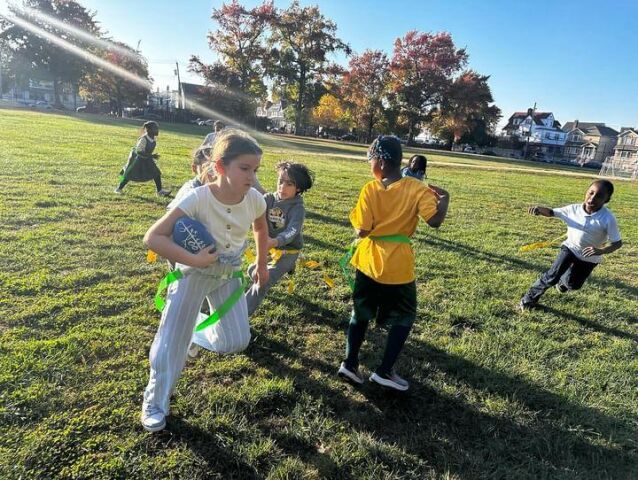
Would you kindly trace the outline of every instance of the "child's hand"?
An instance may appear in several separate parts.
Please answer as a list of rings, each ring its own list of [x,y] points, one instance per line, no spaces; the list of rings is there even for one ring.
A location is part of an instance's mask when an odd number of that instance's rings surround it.
[[[598,248],[591,246],[585,248],[581,251],[584,257],[588,257],[596,255],[600,255],[603,254],[602,250]]]
[[[447,196],[449,195],[447,191],[443,189],[432,184],[428,184],[428,188],[440,199],[442,197]]]
[[[252,278],[255,283],[260,287],[267,284],[269,277],[269,273],[266,265],[261,266],[257,265],[252,274]]]
[[[218,253],[209,247],[201,249],[197,254],[194,254],[194,259],[192,266],[199,268],[203,268],[207,267],[213,263],[217,261]]]

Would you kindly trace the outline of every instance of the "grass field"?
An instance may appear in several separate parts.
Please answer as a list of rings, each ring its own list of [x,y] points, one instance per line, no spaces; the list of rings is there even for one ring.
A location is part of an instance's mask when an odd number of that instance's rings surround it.
[[[138,418],[148,371],[148,352],[159,318],[151,303],[158,280],[166,273],[164,263],[146,264],[142,236],[165,209],[166,200],[155,197],[152,183],[127,186],[124,196],[113,195],[117,174],[138,134],[139,123],[0,109],[0,479],[100,478],[160,478],[385,479],[638,478],[638,247],[638,184],[618,181],[611,207],[617,216],[625,245],[596,270],[583,290],[562,296],[552,289],[543,299],[544,308],[521,316],[515,308],[520,297],[556,254],[556,248],[518,254],[520,245],[558,236],[565,230],[561,222],[524,214],[529,204],[556,206],[580,201],[590,179],[542,172],[469,168],[466,159],[444,158],[456,166],[431,164],[429,179],[452,193],[447,221],[438,232],[422,224],[415,236],[419,302],[418,320],[396,369],[412,383],[409,393],[400,396],[367,383],[357,389],[334,376],[342,356],[350,303],[348,289],[339,277],[336,261],[353,236],[347,216],[370,172],[366,161],[348,157],[364,151],[361,147],[280,137],[260,138],[266,152],[259,178],[267,188],[274,188],[274,164],[285,157],[304,162],[316,172],[316,186],[306,194],[305,257],[320,262],[338,286],[328,290],[319,272],[297,269],[295,293],[288,295],[284,284],[275,288],[252,320],[253,338],[245,353],[225,357],[206,352],[188,364],[174,396],[167,431],[152,436],[142,431]],[[176,188],[190,177],[189,152],[201,142],[205,128],[165,125],[157,143],[165,184]],[[363,372],[370,372],[380,359],[385,334],[371,328],[361,356]],[[516,168],[522,164],[493,161],[487,165]]]

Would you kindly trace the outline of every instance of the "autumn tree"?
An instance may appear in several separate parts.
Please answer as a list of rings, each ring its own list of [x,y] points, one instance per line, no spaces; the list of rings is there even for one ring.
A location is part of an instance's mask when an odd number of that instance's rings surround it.
[[[390,82],[390,65],[387,56],[381,51],[366,50],[363,54],[353,56],[349,63],[349,71],[344,74],[341,90],[345,100],[352,105],[352,111],[357,124],[366,134],[366,142],[370,142],[372,130],[378,122],[382,120],[384,111],[383,102],[387,94]]]
[[[409,140],[413,138],[417,127],[428,120],[433,110],[441,101],[453,77],[467,62],[467,55],[464,49],[456,49],[449,33],[422,33],[415,31],[410,31],[402,38],[396,39],[390,66],[392,74],[391,88],[394,94],[393,98],[398,108],[407,121]]]
[[[313,109],[312,116],[313,119],[316,124],[332,129],[347,129],[350,127],[351,119],[351,114],[338,98],[331,94],[324,94],[321,98],[317,106]]]
[[[443,138],[450,138],[454,143],[458,143],[463,136],[473,132],[478,137],[484,137],[496,124],[501,116],[501,110],[493,104],[493,98],[488,82],[489,76],[481,75],[469,69],[461,73],[450,85],[445,93],[439,106],[433,115],[431,126],[434,133]]]
[[[213,9],[211,18],[217,23],[218,29],[208,34],[209,47],[219,56],[219,61],[213,65],[204,64],[198,56],[191,56],[189,70],[202,76],[215,95],[221,97],[228,96],[228,102],[237,105],[239,116],[247,116],[256,104],[256,100],[263,100],[267,90],[263,80],[265,75],[263,60],[265,56],[265,36],[271,22],[274,11],[273,2],[267,1],[256,7],[249,9],[233,0],[228,4],[224,4],[219,8]]]
[[[320,83],[322,78],[330,69],[331,65],[327,55],[340,50],[350,54],[350,47],[336,36],[336,24],[323,16],[317,6],[300,7],[298,0],[294,0],[288,8],[277,12],[272,18],[270,43],[271,49],[267,58],[267,66],[269,74],[278,83],[296,87],[286,89],[291,95],[295,110],[295,131],[299,132],[304,110],[310,110],[320,98],[315,95],[306,95],[312,86]]]
[[[74,55],[41,34],[37,33],[37,28],[84,50],[88,50],[91,45],[57,26],[55,22],[47,21],[47,17],[84,31],[97,37],[101,34],[95,18],[95,13],[89,11],[74,0],[23,0],[23,7],[9,4],[8,8],[13,17],[0,17],[0,47],[8,49],[16,59],[21,58],[28,62],[33,70],[42,72],[53,81],[55,104],[60,105],[61,84],[66,82],[76,85],[79,80],[90,68],[89,63],[78,55]]]
[[[142,86],[144,81],[150,85],[148,65],[144,57],[127,45],[119,42],[111,42],[116,48],[96,51],[95,54],[99,56],[112,65],[119,67],[138,77],[141,81],[135,83],[126,80],[109,69],[98,67],[94,68],[81,79],[79,83],[81,96],[86,100],[93,103],[103,103],[108,102],[113,105],[118,115],[121,115],[124,104],[137,105],[142,105],[147,98],[149,88]]]

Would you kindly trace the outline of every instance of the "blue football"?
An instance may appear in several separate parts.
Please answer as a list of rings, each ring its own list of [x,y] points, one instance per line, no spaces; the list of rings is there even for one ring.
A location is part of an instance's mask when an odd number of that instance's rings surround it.
[[[189,217],[185,216],[179,218],[175,223],[173,231],[173,241],[190,252],[195,254],[204,248],[212,246],[214,251],[215,242],[213,238],[202,223]]]

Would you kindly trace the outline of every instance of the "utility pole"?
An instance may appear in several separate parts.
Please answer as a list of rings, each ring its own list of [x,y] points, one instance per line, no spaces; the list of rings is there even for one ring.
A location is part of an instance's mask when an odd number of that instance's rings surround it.
[[[179,65],[177,61],[176,62],[176,72],[178,80],[178,109],[180,104],[180,99],[181,101],[181,108],[185,110],[185,100],[183,91],[180,78]]]
[[[528,154],[529,142],[531,134],[531,132],[534,122],[534,116],[536,108],[536,101],[532,109],[531,119],[531,123],[527,132],[527,137],[524,152],[524,156],[522,158],[527,159]]]

